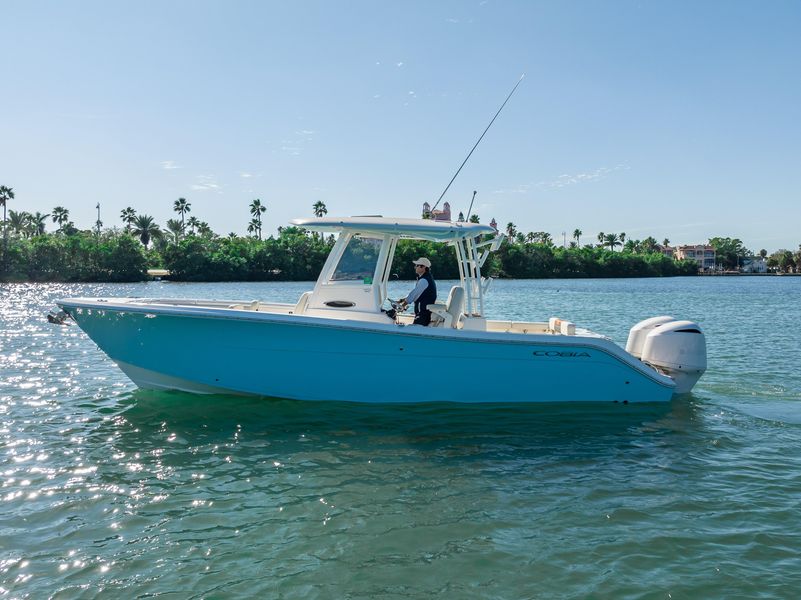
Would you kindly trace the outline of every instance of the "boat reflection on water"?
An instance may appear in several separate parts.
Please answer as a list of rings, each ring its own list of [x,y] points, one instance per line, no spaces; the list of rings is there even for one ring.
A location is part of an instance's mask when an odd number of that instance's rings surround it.
[[[196,396],[185,392],[137,390],[120,399],[121,409],[113,419],[106,419],[95,433],[100,438],[114,437],[115,451],[142,452],[163,448],[168,437],[181,447],[226,454],[243,452],[255,460],[318,452],[333,456],[357,453],[374,458],[399,452],[429,452],[443,456],[512,455],[517,459],[525,455],[559,455],[561,460],[588,454],[607,454],[634,440],[639,444],[667,435],[684,434],[693,429],[694,402],[690,394],[666,403],[603,404],[595,403],[504,403],[461,405],[451,403],[373,404],[346,402],[328,402],[324,403],[218,395]]]

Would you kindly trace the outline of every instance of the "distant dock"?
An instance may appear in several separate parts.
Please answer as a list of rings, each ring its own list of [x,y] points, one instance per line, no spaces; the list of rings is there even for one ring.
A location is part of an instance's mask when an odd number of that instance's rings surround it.
[[[148,269],[146,274],[154,280],[158,281],[166,277],[170,277],[170,271],[165,269]]]

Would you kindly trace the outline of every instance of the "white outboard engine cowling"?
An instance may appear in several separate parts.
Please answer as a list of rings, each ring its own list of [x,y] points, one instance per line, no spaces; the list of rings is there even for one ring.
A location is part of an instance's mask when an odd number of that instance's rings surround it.
[[[699,325],[691,321],[684,320],[674,321],[665,322],[653,328],[645,336],[640,358],[644,363],[648,363],[673,379],[676,384],[675,393],[680,394],[689,392],[707,368],[707,358],[705,337]]]
[[[643,348],[647,335],[654,329],[670,322],[676,321],[675,317],[667,316],[657,316],[641,321],[631,328],[625,349],[628,353],[639,359],[641,358]]]

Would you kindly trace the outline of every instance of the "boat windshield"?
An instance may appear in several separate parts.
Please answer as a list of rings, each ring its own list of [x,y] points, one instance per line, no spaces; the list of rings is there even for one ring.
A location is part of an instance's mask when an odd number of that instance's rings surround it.
[[[383,240],[379,238],[359,235],[354,235],[350,240],[332,276],[330,281],[359,281],[371,285]]]

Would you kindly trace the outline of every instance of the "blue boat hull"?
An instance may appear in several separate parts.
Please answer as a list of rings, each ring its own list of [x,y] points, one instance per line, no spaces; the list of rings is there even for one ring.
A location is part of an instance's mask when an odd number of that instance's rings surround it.
[[[376,403],[433,402],[491,403],[588,401],[655,402],[670,400],[675,390],[673,381],[642,364],[606,338],[508,334],[400,326],[389,323],[361,323],[329,319],[258,313],[239,315],[147,308],[88,308],[62,300],[61,305],[100,348],[141,388],[176,389],[200,393],[231,393],[304,400],[349,401]]]

